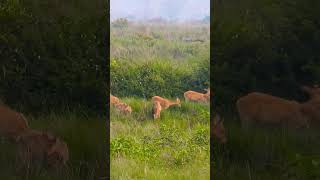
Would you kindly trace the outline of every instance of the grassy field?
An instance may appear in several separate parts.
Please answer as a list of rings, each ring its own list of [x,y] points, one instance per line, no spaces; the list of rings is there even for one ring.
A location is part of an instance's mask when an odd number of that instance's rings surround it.
[[[316,180],[320,179],[320,140],[319,142],[320,134],[316,128],[313,128],[301,130],[288,130],[278,127],[258,127],[250,128],[249,132],[242,129],[238,118],[236,115],[230,116],[231,115],[225,117],[225,126],[228,132],[228,141],[226,145],[221,145],[214,143],[212,161],[214,177],[220,180],[231,180],[235,179],[240,180],[272,180]]]
[[[150,101],[138,98],[124,98],[123,101],[130,105],[133,110],[132,115],[125,115],[120,113],[115,109],[111,108],[111,122],[110,126],[111,132],[111,179],[206,179],[210,179],[210,141],[209,126],[210,122],[209,117],[209,104],[199,104],[187,103],[183,101],[181,107],[172,107],[161,112],[161,118],[157,120],[153,120],[151,111],[152,105]]]
[[[209,179],[210,165],[209,105],[186,103],[182,99],[182,107],[172,107],[161,112],[161,119],[153,120],[151,111],[152,107],[151,97],[157,95],[168,98],[181,97],[184,92],[188,90],[202,91],[210,86],[209,70],[210,54],[210,25],[203,23],[196,24],[186,23],[170,23],[166,24],[158,23],[119,22],[115,21],[111,23],[111,31],[110,54],[111,58],[110,69],[111,94],[115,95],[132,107],[133,111],[131,115],[120,114],[116,109],[111,109],[110,127],[111,133],[111,179]]]
[[[110,45],[110,81],[111,85],[110,89],[116,96],[129,97],[134,96],[144,98],[148,98],[154,95],[169,97],[181,96],[185,91],[190,90],[203,91],[204,88],[208,88],[210,84],[210,33],[210,29],[209,24],[177,24],[173,23],[169,24],[130,23],[129,23],[127,27],[119,28],[111,26],[110,31],[111,40]]]
[[[31,128],[39,130],[46,130],[56,135],[64,140],[68,144],[70,158],[65,169],[58,173],[54,173],[46,171],[35,172],[25,177],[19,176],[12,176],[17,173],[15,170],[19,163],[15,161],[16,150],[16,146],[7,142],[2,142],[0,148],[2,152],[0,158],[0,179],[15,180],[25,179],[40,180],[55,180],[59,179],[64,180],[95,180],[105,176],[106,172],[105,170],[107,166],[106,161],[106,135],[106,129],[105,127],[106,119],[105,115],[97,115],[97,113],[91,113],[86,111],[88,110],[81,108],[77,108],[72,110],[52,112],[48,114],[41,114],[36,116],[26,115]]]

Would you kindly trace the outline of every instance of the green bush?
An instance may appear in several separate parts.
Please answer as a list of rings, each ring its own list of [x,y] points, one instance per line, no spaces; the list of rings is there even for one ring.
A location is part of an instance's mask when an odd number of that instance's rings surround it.
[[[128,27],[128,20],[124,18],[120,18],[118,19],[113,22],[112,21],[112,26],[116,28],[123,28],[121,29],[126,28]]]
[[[93,109],[102,110],[105,103],[107,70],[106,59],[106,38],[108,34],[108,23],[106,13],[106,6],[108,2],[100,0],[88,2],[83,0],[75,2],[68,2],[60,0],[56,1],[29,1],[15,0],[13,1],[5,0],[1,3],[0,10],[0,49],[0,96],[3,101],[12,106],[19,106],[29,111],[35,111],[51,109],[55,107],[80,105],[87,106]]]

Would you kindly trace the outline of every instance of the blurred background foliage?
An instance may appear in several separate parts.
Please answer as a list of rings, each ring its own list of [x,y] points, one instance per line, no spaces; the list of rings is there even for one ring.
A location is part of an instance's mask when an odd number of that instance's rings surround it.
[[[86,1],[82,0],[76,1],[61,1],[63,0],[50,1],[2,0],[0,8],[0,97],[3,102],[11,106],[19,108],[25,111],[43,111],[56,108],[78,106],[78,105],[85,106],[93,110],[104,110],[106,101],[107,75],[109,72],[106,65],[107,59],[107,40],[109,25],[106,6],[108,2],[103,0]]]
[[[258,1],[248,0],[240,1],[230,0],[226,1],[216,0],[213,5],[212,32],[212,52],[211,54],[213,63],[211,81],[214,88],[215,104],[221,107],[234,109],[236,99],[243,95],[253,91],[259,91],[290,99],[304,100],[305,98],[299,87],[302,85],[308,85],[320,83],[320,10],[320,2],[312,0],[264,0]]]

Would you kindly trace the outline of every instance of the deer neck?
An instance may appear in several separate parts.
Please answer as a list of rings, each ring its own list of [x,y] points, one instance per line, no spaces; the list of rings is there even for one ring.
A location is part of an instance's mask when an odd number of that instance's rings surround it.
[[[179,103],[177,102],[169,102],[168,105],[170,106],[179,105]]]

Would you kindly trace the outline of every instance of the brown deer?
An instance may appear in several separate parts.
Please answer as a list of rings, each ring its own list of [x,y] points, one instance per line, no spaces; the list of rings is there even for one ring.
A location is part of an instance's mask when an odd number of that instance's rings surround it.
[[[19,135],[23,133],[29,129],[27,121],[23,114],[17,112],[3,105],[1,105],[0,108],[0,136],[1,136],[10,140],[16,141]]]
[[[116,97],[110,94],[110,104],[115,104],[120,103],[120,102],[119,98]]]
[[[215,139],[218,139],[219,142],[223,144],[227,142],[226,134],[225,129],[223,123],[224,122],[220,120],[220,116],[217,115],[213,120],[213,123],[211,125],[211,137]]]
[[[162,109],[161,105],[159,101],[154,101],[153,104],[152,115],[153,113],[153,118],[156,119],[160,118],[160,114]]]
[[[243,125],[246,127],[251,123],[256,122],[254,123],[271,124],[284,124],[288,126],[297,128],[302,127],[308,127],[308,121],[306,116],[300,103],[293,101],[277,97],[262,93],[257,92],[249,93],[249,94],[238,99],[236,104],[240,119]]]
[[[176,102],[173,102],[167,99],[163,98],[159,96],[153,96],[152,99],[153,102],[158,101],[159,101],[161,106],[162,110],[164,110],[170,107],[171,106],[176,106],[181,107],[180,100],[179,98],[176,98]]]
[[[125,103],[120,102],[116,104],[115,105],[115,106],[119,111],[127,114],[131,114],[132,112],[132,108],[128,105]]]
[[[196,92],[194,91],[188,91],[184,93],[184,97],[186,101],[199,102],[206,102],[210,101],[210,88],[206,89],[203,89],[207,92],[205,94]]]
[[[18,150],[19,148],[18,154],[19,160],[21,163],[21,168],[29,168],[32,162],[37,162],[42,164],[39,165],[51,168],[59,168],[65,165],[69,158],[69,153],[67,144],[64,141],[48,132],[42,132],[34,130],[29,130],[24,133],[19,137],[18,141]]]

